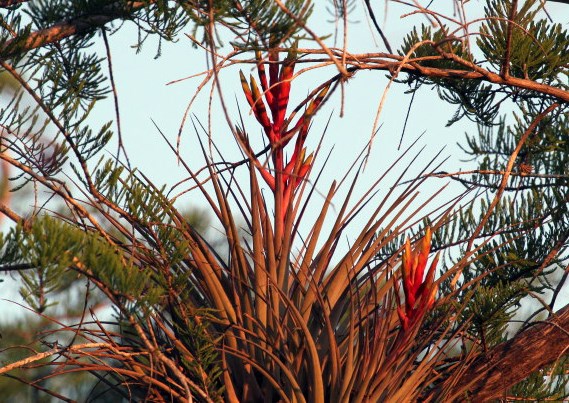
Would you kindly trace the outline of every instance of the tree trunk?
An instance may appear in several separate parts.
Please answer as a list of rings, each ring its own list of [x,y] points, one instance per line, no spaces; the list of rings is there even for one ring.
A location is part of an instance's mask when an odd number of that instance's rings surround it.
[[[454,400],[462,400],[466,392],[474,401],[481,402],[504,397],[508,389],[526,378],[533,372],[553,363],[563,356],[569,354],[569,305],[567,305],[546,321],[538,322],[513,338],[496,346],[491,350],[475,359],[464,372],[464,375],[459,383],[452,387],[452,394]],[[444,383],[442,389],[446,389]]]

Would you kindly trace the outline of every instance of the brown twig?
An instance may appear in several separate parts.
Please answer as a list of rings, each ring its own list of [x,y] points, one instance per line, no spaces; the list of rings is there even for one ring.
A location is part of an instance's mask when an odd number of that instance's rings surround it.
[[[348,77],[352,74],[349,74],[345,67],[333,54],[330,49],[317,34],[308,27],[304,23],[300,18],[292,13],[281,0],[274,0],[280,9],[291,18],[311,36],[320,46],[326,53],[334,63],[339,71],[343,77]]]
[[[487,212],[474,231],[472,237],[467,246],[467,252],[471,249],[477,236],[482,230],[492,214],[493,214],[494,209],[500,200],[512,171],[516,158],[528,137],[533,133],[537,126],[548,114],[560,105],[557,103],[553,103],[544,111],[535,117],[535,118],[521,137],[515,149],[512,153],[509,159],[506,167],[506,171],[502,177],[502,180],[493,200],[489,206]]]
[[[509,78],[510,67],[509,69],[511,51],[512,41],[512,36],[514,25],[514,20],[516,15],[517,9],[518,0],[513,0],[511,4],[511,9],[508,24],[506,39],[506,43],[504,59],[501,68],[500,75],[505,78]]]
[[[0,203],[0,224],[2,220],[2,214],[3,214],[9,218],[15,223],[24,223],[25,219],[21,216],[20,216],[3,203]]]
[[[59,347],[53,348],[47,351],[42,353],[38,353],[32,356],[26,358],[4,366],[5,367],[0,368],[0,375],[6,373],[15,369],[21,368],[27,365],[32,363],[54,355],[57,355],[65,351],[80,352],[86,349],[98,349],[110,347],[108,343],[85,343],[72,346]]]
[[[370,3],[370,0],[365,0],[364,2],[371,19],[376,29],[381,37],[384,44],[389,53],[393,53],[392,49],[387,38],[378,23],[373,10]]]
[[[109,78],[113,95],[115,110],[116,123],[117,127],[117,132],[118,142],[116,159],[117,161],[120,159],[120,155],[121,149],[125,156],[126,163],[130,170],[130,162],[128,157],[127,152],[124,146],[121,125],[120,111],[119,106],[118,93],[114,77],[113,67],[111,54],[110,47],[105,29],[102,29],[102,36],[105,47],[105,50],[108,64]]]

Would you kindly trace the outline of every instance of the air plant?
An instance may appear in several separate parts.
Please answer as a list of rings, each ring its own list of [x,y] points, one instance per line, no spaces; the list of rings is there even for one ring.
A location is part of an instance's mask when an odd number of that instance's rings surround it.
[[[402,283],[405,302],[403,306],[398,306],[397,311],[403,331],[408,331],[412,326],[420,321],[428,310],[433,306],[438,287],[434,282],[435,270],[439,258],[439,254],[436,255],[424,279],[425,270],[430,249],[432,233],[430,227],[427,227],[424,238],[419,242],[415,250],[412,251],[409,238],[407,238],[402,256],[401,271]],[[399,296],[399,283],[395,280],[396,295]]]
[[[238,246],[248,258],[242,261],[247,266],[229,269],[240,289],[237,317],[241,317],[233,346],[223,348],[227,371],[225,379],[237,400],[263,399],[277,395],[284,401],[334,401],[390,399],[408,388],[417,397],[428,376],[405,378],[400,374],[415,370],[417,357],[432,340],[416,340],[403,336],[411,326],[418,326],[433,304],[436,292],[434,281],[436,257],[424,281],[422,277],[429,252],[431,232],[430,227],[415,253],[411,252],[408,239],[401,267],[405,300],[404,310],[395,303],[399,297],[398,282],[389,277],[389,267],[397,261],[397,253],[378,265],[375,257],[384,249],[394,245],[406,224],[418,211],[410,212],[401,224],[389,218],[390,214],[404,215],[420,181],[408,184],[390,206],[384,207],[393,193],[393,189],[373,212],[346,253],[338,255],[337,246],[350,222],[372,198],[365,196],[350,206],[352,192],[356,184],[357,174],[328,234],[321,231],[338,188],[335,182],[327,194],[319,216],[315,219],[309,234],[305,235],[299,251],[294,250],[300,221],[310,220],[298,207],[314,160],[312,153],[306,158],[305,141],[309,133],[311,120],[326,99],[330,85],[325,86],[304,102],[304,113],[293,123],[297,106],[291,116],[286,116],[296,56],[293,49],[281,63],[276,50],[269,50],[266,63],[257,51],[257,67],[260,86],[252,75],[248,81],[241,72],[242,87],[249,105],[269,144],[270,164],[260,160],[255,153],[243,128],[237,131],[239,143],[249,159],[251,188],[248,213],[251,244]],[[257,171],[274,196],[274,220],[269,221],[269,207],[262,195],[254,172]],[[294,140],[294,149],[289,159],[285,158],[285,147]],[[435,365],[430,355],[421,365]],[[312,201],[310,192],[304,201],[305,205]],[[245,365],[251,372],[236,369]],[[267,78],[265,63],[269,65]]]
[[[99,331],[100,322],[94,317],[94,328],[83,324],[73,331],[89,342],[76,348],[52,350],[70,365],[58,364],[64,373],[79,367],[94,372],[129,399],[176,400],[278,401],[291,402],[402,401],[417,399],[441,376],[436,374],[451,327],[420,329],[434,304],[436,257],[423,280],[432,232],[444,221],[444,213],[413,250],[408,239],[401,257],[400,237],[418,222],[421,207],[411,208],[423,179],[403,182],[404,172],[378,201],[377,187],[409,151],[404,152],[361,197],[354,197],[362,166],[352,165],[353,172],[338,183],[333,182],[323,197],[313,197],[321,175],[309,180],[316,156],[305,148],[312,120],[328,97],[330,84],[323,84],[287,115],[296,58],[294,48],[282,62],[277,49],[270,49],[266,60],[257,52],[257,70],[260,83],[241,74],[241,83],[248,103],[268,142],[268,163],[255,151],[243,126],[236,131],[236,138],[245,154],[249,173],[248,190],[227,170],[218,170],[202,144],[210,188],[181,160],[209,204],[214,217],[223,229],[226,257],[198,233],[160,189],[136,172],[126,172],[111,161],[99,169],[92,186],[90,203],[114,232],[88,232],[48,220],[30,227],[29,242],[20,245],[36,245],[49,231],[52,242],[41,251],[62,260],[56,270],[72,270],[90,279],[118,311],[117,333]],[[34,259],[34,248],[26,247],[13,260]],[[367,210],[365,223],[355,229],[354,218]],[[307,206],[319,203],[316,217],[308,216]],[[340,199],[339,190],[347,184],[346,196]],[[340,246],[348,233],[351,241],[346,247]],[[273,196],[263,195],[263,182]]]
[[[533,137],[559,143],[559,136],[540,127],[567,128],[563,115],[568,97],[557,76],[566,72],[567,58],[561,57],[569,41],[561,28],[536,19],[539,2],[488,2],[479,32],[470,33],[464,17],[456,28],[412,30],[400,52],[352,54],[347,44],[349,0],[334,5],[343,22],[343,48],[335,48],[306,25],[313,2],[298,0],[233,2],[139,2],[122,10],[113,6],[93,19],[68,4],[85,2],[32,2],[19,8],[19,1],[0,2],[8,10],[1,65],[23,88],[0,112],[3,135],[0,140],[3,176],[10,165],[14,191],[33,183],[34,199],[28,215],[19,215],[6,206],[6,182],[0,181],[0,209],[15,225],[0,236],[1,270],[21,273],[22,295],[30,309],[49,322],[40,333],[3,350],[0,374],[67,401],[65,388],[48,381],[82,371],[97,378],[86,400],[97,400],[109,390],[122,400],[162,402],[356,402],[467,401],[483,387],[492,398],[530,373],[526,358],[506,384],[501,377],[515,350],[502,343],[507,325],[524,297],[535,294],[552,318],[528,330],[541,337],[540,329],[562,329],[552,310],[567,275],[556,285],[549,284],[550,268],[564,262],[567,231],[556,224],[568,199],[558,191],[565,160],[545,147],[548,161],[536,168],[550,168],[561,175],[537,175],[554,196],[508,186],[514,164]],[[117,156],[106,159],[113,121],[96,128],[88,124],[95,102],[105,95],[101,55],[87,51],[95,32],[103,33],[119,134],[120,116],[105,25],[115,19],[133,19],[141,31],[170,39],[191,21],[205,40],[193,44],[206,48],[212,63],[195,95],[210,81],[220,88],[220,69],[251,61],[236,59],[255,47],[257,78],[239,75],[246,101],[268,144],[260,151],[243,123],[232,132],[245,158],[238,163],[207,151],[198,135],[206,166],[196,172],[169,143],[193,187],[173,198],[130,165],[119,136]],[[463,171],[442,175],[432,158],[418,175],[408,174],[418,155],[404,166],[412,146],[378,174],[377,181],[361,193],[358,179],[373,174],[373,161],[356,159],[347,173],[325,189],[316,170],[319,148],[311,151],[307,145],[313,122],[335,87],[362,70],[391,72],[384,96],[395,81],[414,85],[413,94],[421,84],[435,85],[442,99],[459,107],[451,123],[464,115],[485,126],[493,125],[499,105],[509,97],[525,114],[514,126],[501,122],[497,136],[490,130],[468,140],[471,155],[507,171],[475,171],[481,186],[462,178]],[[299,56],[294,45],[283,61],[279,56],[294,37],[318,42],[318,48],[305,51],[306,75],[332,64],[339,74],[320,84],[296,107],[289,106]],[[418,199],[419,187],[430,177],[453,177],[470,189],[440,209],[424,212],[443,187],[421,204]],[[212,244],[177,206],[196,193],[207,201],[213,226],[221,228],[221,239]],[[85,300],[76,317],[66,305],[63,318],[49,313],[53,299],[66,302],[68,284],[84,283]],[[476,220],[477,203],[455,213],[450,212],[471,189],[496,190],[491,201],[475,191],[485,216]],[[561,341],[532,381],[567,377],[565,362],[549,373],[544,368],[567,351]],[[439,249],[454,248],[440,266],[437,254],[427,270],[433,233],[440,235]],[[234,51],[224,57],[216,39],[225,29],[233,36]],[[534,54],[534,75],[516,71]],[[548,338],[531,336],[515,346],[535,346]],[[469,42],[486,56],[480,63],[470,56]],[[533,180],[529,167],[518,167],[519,180]],[[92,302],[115,312],[101,320]],[[506,204],[503,193],[513,189],[519,195]],[[540,297],[546,289],[554,292],[550,305]],[[248,169],[245,183],[234,171]],[[59,152],[44,156],[46,143]],[[440,18],[427,9],[416,9],[420,14]],[[566,395],[566,382],[559,382],[559,395]],[[493,360],[508,349],[508,361]],[[525,232],[533,234],[531,242],[519,239]],[[454,249],[462,254],[453,265]],[[556,240],[553,249],[542,240]]]

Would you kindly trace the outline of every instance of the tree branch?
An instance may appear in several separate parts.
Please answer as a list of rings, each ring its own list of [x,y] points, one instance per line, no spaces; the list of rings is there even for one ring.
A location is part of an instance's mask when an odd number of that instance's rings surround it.
[[[453,387],[453,400],[461,398],[466,392],[477,401],[487,401],[499,398],[504,395],[509,388],[522,381],[532,373],[544,367],[553,363],[561,357],[569,353],[569,304],[556,313],[551,319],[536,324],[519,334],[512,339],[502,343],[476,359],[471,363],[458,384]]]
[[[4,366],[0,368],[0,375],[6,373],[15,369],[21,368],[27,365],[51,356],[59,354],[63,352],[70,351],[81,351],[85,349],[99,349],[109,347],[109,343],[85,343],[81,344],[72,346],[56,347],[51,349],[45,352],[39,353],[34,355]]]
[[[563,88],[545,84],[529,79],[510,76],[505,78],[451,53],[442,52],[441,56],[422,57],[405,61],[403,56],[386,53],[373,53],[347,54],[344,61],[348,67],[346,71],[351,75],[359,70],[379,70],[393,72],[398,70],[401,72],[431,78],[440,78],[456,80],[480,80],[503,86],[524,89],[555,97],[564,103],[569,103],[569,92]],[[438,60],[452,60],[468,68],[470,70],[424,66],[420,64],[427,60],[431,61]],[[320,49],[299,48],[298,53],[304,53],[308,55],[327,55],[327,52]],[[305,58],[297,63],[332,63],[328,59],[318,58]],[[341,52],[333,48],[331,50],[336,59],[342,57]],[[257,60],[242,60],[238,62],[256,64]],[[288,52],[288,49],[279,49],[283,52]],[[336,79],[342,79],[341,75]]]
[[[25,38],[17,37],[7,42],[0,50],[0,60],[4,60],[26,52],[49,44],[54,43],[71,36],[89,32],[119,18],[126,19],[134,12],[148,5],[150,2],[142,2],[131,2],[124,6],[119,3],[114,3],[100,10],[100,14],[84,16],[68,21],[64,21],[47,28],[31,33]],[[14,1],[19,2],[15,0],[9,0],[6,2]],[[1,7],[5,3],[0,3]]]
[[[8,7],[23,3],[30,1],[28,0],[0,0],[0,8],[8,8]]]
[[[477,236],[482,230],[492,215],[495,208],[500,201],[505,188],[506,187],[516,159],[520,151],[524,145],[527,139],[534,131],[538,126],[538,125],[548,114],[560,105],[556,103],[553,103],[544,111],[535,117],[520,139],[515,149],[512,153],[509,159],[506,167],[506,171],[502,178],[500,185],[493,199],[484,216],[474,231],[467,247],[467,251],[471,250]]]

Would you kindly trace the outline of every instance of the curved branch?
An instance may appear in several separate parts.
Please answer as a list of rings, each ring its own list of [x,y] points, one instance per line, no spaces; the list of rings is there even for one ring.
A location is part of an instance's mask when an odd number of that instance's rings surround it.
[[[438,78],[456,80],[480,80],[506,87],[517,88],[532,91],[553,97],[565,104],[569,104],[569,91],[565,88],[548,85],[533,80],[511,76],[505,77],[479,66],[452,53],[442,52],[440,56],[434,56],[406,59],[400,55],[385,53],[363,53],[359,54],[347,53],[343,58],[341,49],[329,48],[335,60],[342,57],[345,61],[347,75],[351,76],[359,70],[376,70],[387,71],[392,74],[401,72],[431,78]],[[451,60],[465,67],[464,69],[423,66],[422,61]],[[328,56],[328,52],[322,49],[304,48],[298,48],[298,54]],[[329,58],[314,57],[301,59],[297,63],[317,63],[332,64]],[[235,60],[234,63],[258,64],[256,60],[248,59],[246,60]],[[334,79],[339,80],[346,76],[341,74]],[[287,48],[280,48],[279,52],[288,52]]]

